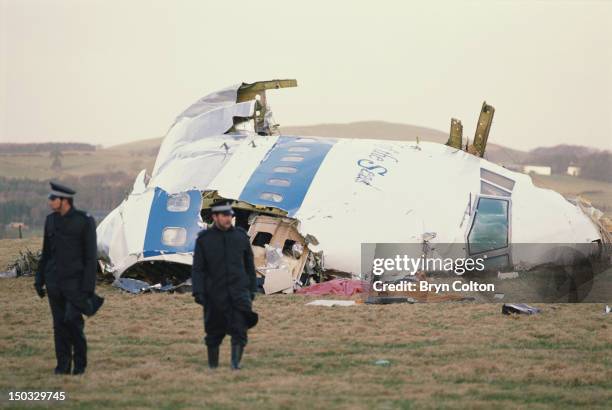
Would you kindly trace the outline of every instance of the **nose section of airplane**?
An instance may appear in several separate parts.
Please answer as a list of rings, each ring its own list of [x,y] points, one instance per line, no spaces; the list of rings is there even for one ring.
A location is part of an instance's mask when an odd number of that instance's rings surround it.
[[[146,226],[143,249],[144,258],[163,254],[192,252],[198,232],[202,229],[200,216],[201,204],[201,193],[197,190],[193,190],[174,194],[170,194],[160,188],[155,188]]]

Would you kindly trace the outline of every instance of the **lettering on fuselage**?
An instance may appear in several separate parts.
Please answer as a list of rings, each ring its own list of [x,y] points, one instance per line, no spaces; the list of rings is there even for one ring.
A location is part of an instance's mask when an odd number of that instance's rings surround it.
[[[384,177],[389,171],[389,166],[399,162],[398,158],[395,156],[399,152],[392,146],[383,146],[379,147],[375,147],[367,157],[357,160],[357,166],[359,167],[359,171],[355,179],[355,182],[364,184],[370,186],[374,186],[375,179],[378,177]]]

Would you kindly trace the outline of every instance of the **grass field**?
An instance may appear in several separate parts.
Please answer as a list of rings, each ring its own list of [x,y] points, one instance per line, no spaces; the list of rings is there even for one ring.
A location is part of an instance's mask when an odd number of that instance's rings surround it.
[[[535,185],[540,187],[554,190],[568,198],[579,196],[591,202],[597,208],[604,212],[607,216],[612,218],[612,184],[602,181],[598,181],[564,175],[554,175],[550,176],[532,175],[532,179]]]
[[[101,174],[119,171],[135,176],[141,170],[145,168],[151,171],[153,167],[157,150],[145,149],[139,149],[137,144],[130,144],[116,148],[99,149],[93,152],[65,152],[61,158],[62,166],[61,171],[51,170],[52,160],[47,153],[0,155],[0,176],[12,178],[26,178],[42,180],[50,178],[61,178],[67,176],[81,176],[93,174]]]
[[[104,308],[86,324],[90,350],[90,370],[84,377],[52,376],[54,361],[51,323],[47,301],[38,299],[32,290],[32,278],[0,279],[0,406],[9,406],[8,391],[65,391],[68,398],[62,405],[71,408],[351,408],[569,408],[577,406],[609,409],[612,402],[612,315],[604,315],[600,304],[562,305],[541,305],[545,311],[537,316],[502,317],[499,304],[452,303],[324,308],[304,306],[311,298],[285,295],[258,297],[254,307],[260,314],[260,324],[251,332],[242,372],[230,372],[228,342],[223,345],[220,369],[214,372],[207,370],[202,335],[201,311],[189,295],[151,294],[131,296],[103,284],[97,291],[107,298]],[[3,266],[23,246],[37,247],[37,239],[18,241],[0,241],[0,262]],[[380,358],[391,361],[387,367],[374,364]]]

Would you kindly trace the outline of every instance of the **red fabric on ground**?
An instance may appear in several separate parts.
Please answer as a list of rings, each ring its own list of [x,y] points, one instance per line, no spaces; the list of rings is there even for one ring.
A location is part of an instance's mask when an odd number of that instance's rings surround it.
[[[351,296],[358,293],[363,293],[366,291],[367,281],[344,279],[334,279],[332,280],[315,284],[305,288],[298,289],[296,292],[297,294],[321,296],[322,295],[334,295]]]

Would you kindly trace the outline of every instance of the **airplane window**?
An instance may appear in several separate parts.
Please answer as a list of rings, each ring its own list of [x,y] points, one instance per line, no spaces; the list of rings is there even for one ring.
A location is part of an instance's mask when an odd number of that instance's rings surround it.
[[[513,189],[515,182],[513,180],[483,168],[480,168],[480,178],[493,183],[497,185],[510,191]]]
[[[306,147],[302,147],[298,146],[299,147],[291,147],[287,150],[290,152],[306,152],[310,151],[310,148]]]
[[[283,199],[283,197],[279,194],[268,192],[264,192],[260,194],[259,198],[265,200],[267,200],[275,202],[281,202]]]
[[[481,180],[481,194],[496,196],[509,196],[512,194],[511,193],[491,184]]]
[[[267,184],[270,185],[275,186],[279,186],[286,187],[290,185],[290,180],[286,179],[276,178],[271,178],[267,180]]]
[[[181,227],[165,227],[162,232],[162,243],[169,246],[180,246],[185,244],[187,235],[186,229]]]
[[[288,156],[281,158],[281,161],[290,162],[300,162],[304,160],[304,158],[300,156],[294,155],[296,156]]]
[[[297,171],[297,169],[293,167],[288,167],[282,166],[280,167],[275,167],[273,171],[276,173],[296,173]]]
[[[190,198],[189,194],[183,192],[183,193],[174,194],[169,196],[167,200],[167,210],[171,212],[183,212],[189,209],[190,203]]]
[[[272,239],[272,234],[267,232],[258,232],[253,240],[252,245],[254,246],[265,247],[265,245],[270,243]]]
[[[284,243],[282,251],[284,255],[291,256],[293,256],[292,249],[295,243],[296,243],[294,240],[286,239]]]
[[[509,202],[506,200],[480,197],[479,199],[472,226],[468,235],[468,249],[470,254],[476,254],[504,248],[508,246],[509,217]]]

